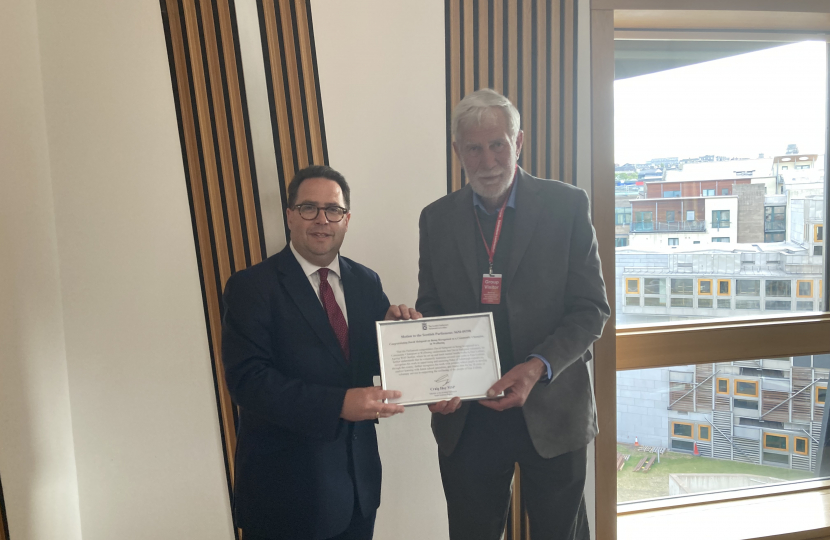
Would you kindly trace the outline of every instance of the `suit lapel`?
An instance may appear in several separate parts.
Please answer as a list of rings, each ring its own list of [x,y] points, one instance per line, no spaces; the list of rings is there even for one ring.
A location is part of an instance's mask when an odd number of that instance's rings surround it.
[[[286,290],[310,326],[330,351],[333,357],[340,360],[337,364],[345,369],[346,363],[338,341],[320,301],[299,264],[287,245],[278,258],[278,270],[281,275]]]
[[[534,182],[530,181],[525,170],[519,169],[519,174],[517,178],[516,209],[511,251],[507,270],[504,279],[504,286],[508,288],[518,268],[520,262],[527,250],[538,221],[542,207],[538,193],[538,189]]]
[[[451,216],[449,230],[454,238],[458,255],[462,262],[471,288],[475,304],[477,305],[479,296],[479,289],[481,278],[477,267],[476,242],[476,236],[479,232],[476,223],[475,211],[473,204],[473,191],[469,185],[463,188],[459,202]]]

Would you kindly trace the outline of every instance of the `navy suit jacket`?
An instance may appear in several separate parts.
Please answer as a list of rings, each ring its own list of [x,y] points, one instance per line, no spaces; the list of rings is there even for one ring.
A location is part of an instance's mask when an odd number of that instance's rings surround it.
[[[223,362],[230,395],[239,408],[234,495],[234,513],[237,526],[254,534],[317,539],[331,538],[346,529],[351,520],[356,494],[364,516],[377,508],[380,502],[381,467],[373,421],[350,423],[339,418],[347,388],[372,386],[379,367],[375,321],[384,319],[389,303],[376,272],[341,256],[340,269],[349,325],[350,363],[346,360],[317,295],[288,246],[261,263],[232,275],[225,286],[222,343]]]

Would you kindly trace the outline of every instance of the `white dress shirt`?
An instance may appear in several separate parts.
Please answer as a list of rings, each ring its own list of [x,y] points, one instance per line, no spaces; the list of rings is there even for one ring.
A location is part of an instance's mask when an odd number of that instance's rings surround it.
[[[347,324],[348,324],[348,317],[343,287],[339,273],[340,272],[339,255],[337,255],[331,263],[325,267],[329,269],[327,280],[331,287],[336,301],[342,312]],[[320,276],[317,271],[322,267],[312,264],[301,256],[291,242],[290,248],[305,274],[322,305],[322,300],[320,297]]]

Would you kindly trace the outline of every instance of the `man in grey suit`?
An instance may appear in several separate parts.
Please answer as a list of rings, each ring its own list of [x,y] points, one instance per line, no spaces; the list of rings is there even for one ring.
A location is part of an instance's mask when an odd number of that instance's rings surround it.
[[[521,491],[529,516],[531,537],[535,540],[590,538],[583,495],[587,446],[598,431],[587,361],[591,359],[590,346],[599,337],[610,314],[586,192],[561,182],[537,179],[517,166],[523,139],[518,112],[506,97],[486,88],[467,96],[454,109],[452,119],[453,147],[466,173],[469,185],[425,207],[420,218],[419,292],[416,307],[425,317],[492,311],[503,375],[487,394],[495,396],[505,391],[503,398],[461,403],[458,398],[431,405],[433,431],[439,447],[439,462],[447,504],[451,540],[498,540],[505,526],[515,462],[521,467]]]

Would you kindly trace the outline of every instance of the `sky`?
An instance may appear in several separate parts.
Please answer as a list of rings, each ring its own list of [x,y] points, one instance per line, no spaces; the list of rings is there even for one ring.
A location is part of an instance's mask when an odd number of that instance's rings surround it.
[[[788,144],[795,143],[801,153],[824,153],[826,90],[826,48],[823,42],[801,42],[628,79],[615,81],[615,163],[645,163],[652,158],[674,157],[685,158],[712,154],[733,157],[757,158],[761,152],[767,157],[784,154]]]

